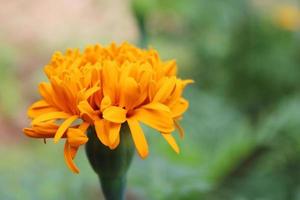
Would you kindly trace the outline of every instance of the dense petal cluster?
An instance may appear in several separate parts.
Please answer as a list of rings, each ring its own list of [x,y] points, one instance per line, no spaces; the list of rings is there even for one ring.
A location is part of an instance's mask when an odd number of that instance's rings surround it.
[[[178,154],[180,149],[171,133],[177,128],[182,138],[184,133],[178,122],[188,107],[188,101],[181,96],[186,85],[192,82],[192,80],[182,80],[176,77],[177,68],[175,60],[163,62],[155,50],[143,50],[124,42],[119,46],[113,43],[106,48],[99,45],[89,46],[82,52],[77,49],[68,49],[65,54],[55,52],[49,64],[45,66],[45,71],[50,83],[42,82],[39,86],[39,91],[42,98],[31,106],[28,110],[28,115],[32,120],[30,128],[25,128],[24,133],[30,137],[39,138],[54,138],[54,142],[58,142],[61,138],[65,138],[65,146],[64,153],[67,165],[74,172],[80,172],[73,161],[79,147],[88,141],[86,131],[90,126],[94,126],[97,136],[101,142],[112,150],[116,148],[120,142],[120,129],[123,122],[128,124],[136,150],[143,159],[148,155],[148,145],[140,123],[145,124],[159,132]]]

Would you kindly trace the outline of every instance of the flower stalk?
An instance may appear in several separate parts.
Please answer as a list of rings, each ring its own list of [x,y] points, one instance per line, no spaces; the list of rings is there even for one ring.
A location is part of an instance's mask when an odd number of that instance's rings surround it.
[[[86,153],[90,163],[93,169],[97,174],[100,180],[102,189],[104,195],[107,200],[123,200],[125,197],[126,177],[134,152],[134,146],[132,140],[130,136],[130,131],[127,123],[123,123],[121,127],[120,134],[120,143],[116,149],[112,150],[108,147],[102,144],[97,137],[94,127],[90,127],[87,134],[89,139],[86,145]]]

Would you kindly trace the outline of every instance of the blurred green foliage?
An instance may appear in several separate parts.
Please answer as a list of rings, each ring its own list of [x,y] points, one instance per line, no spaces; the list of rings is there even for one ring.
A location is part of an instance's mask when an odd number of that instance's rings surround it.
[[[144,127],[147,138],[150,144],[150,156],[144,161],[136,156],[129,171],[128,182],[129,193],[139,199],[153,199],[196,200],[200,199],[215,200],[221,199],[240,200],[264,199],[269,200],[300,199],[300,87],[300,77],[299,32],[285,30],[274,23],[271,13],[262,13],[248,0],[207,1],[203,0],[175,1],[167,0],[134,0],[132,5],[141,33],[141,45],[149,44],[158,49],[164,58],[177,58],[181,77],[192,78],[197,82],[188,88],[185,95],[190,102],[190,107],[182,122],[186,134],[184,140],[178,139],[181,150],[180,156],[174,153],[160,135],[148,128]],[[0,153],[2,160],[0,167],[0,199],[97,199],[101,196],[96,176],[88,165],[88,162],[82,150],[76,160],[81,170],[80,175],[75,176],[68,171],[67,167],[63,167],[63,146],[45,145],[38,141],[29,143],[18,145],[9,149],[1,148]],[[4,68],[3,61],[11,62],[12,56],[1,60],[0,70],[4,70],[6,75],[0,79],[2,87],[14,87],[15,79],[12,70]],[[12,81],[5,84],[6,77]]]
[[[18,79],[16,75],[16,59],[15,57],[16,53],[14,49],[9,45],[4,42],[0,41],[1,45],[0,52],[0,103],[0,109],[1,113],[7,116],[11,117],[15,114],[12,114],[17,111],[19,107],[20,95],[20,91]]]

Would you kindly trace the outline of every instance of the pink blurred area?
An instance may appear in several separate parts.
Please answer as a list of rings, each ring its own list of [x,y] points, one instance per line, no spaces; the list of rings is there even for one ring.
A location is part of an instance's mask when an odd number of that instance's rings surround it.
[[[21,130],[29,123],[26,116],[26,110],[29,105],[39,97],[37,89],[38,82],[44,79],[43,74],[43,67],[49,60],[53,52],[58,50],[63,51],[69,47],[76,47],[83,48],[85,45],[97,43],[107,44],[112,41],[119,42],[124,41],[135,42],[138,36],[138,32],[136,24],[131,12],[130,0],[45,0],[41,1],[35,0],[9,0],[11,1],[0,0],[0,49],[8,48],[13,50],[13,60],[11,66],[0,66],[12,68],[11,75],[16,83],[16,93],[19,93],[17,109],[8,114],[2,111],[7,106],[0,101],[0,133],[2,140],[16,141],[17,138],[24,137]],[[1,91],[4,96],[6,91]]]

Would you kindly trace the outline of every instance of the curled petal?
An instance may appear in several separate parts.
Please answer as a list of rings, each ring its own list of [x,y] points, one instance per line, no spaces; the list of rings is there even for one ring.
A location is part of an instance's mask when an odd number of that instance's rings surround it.
[[[62,137],[64,133],[75,120],[78,119],[78,116],[74,115],[75,116],[72,116],[67,119],[61,124],[54,137],[54,142],[57,143],[61,137]]]

